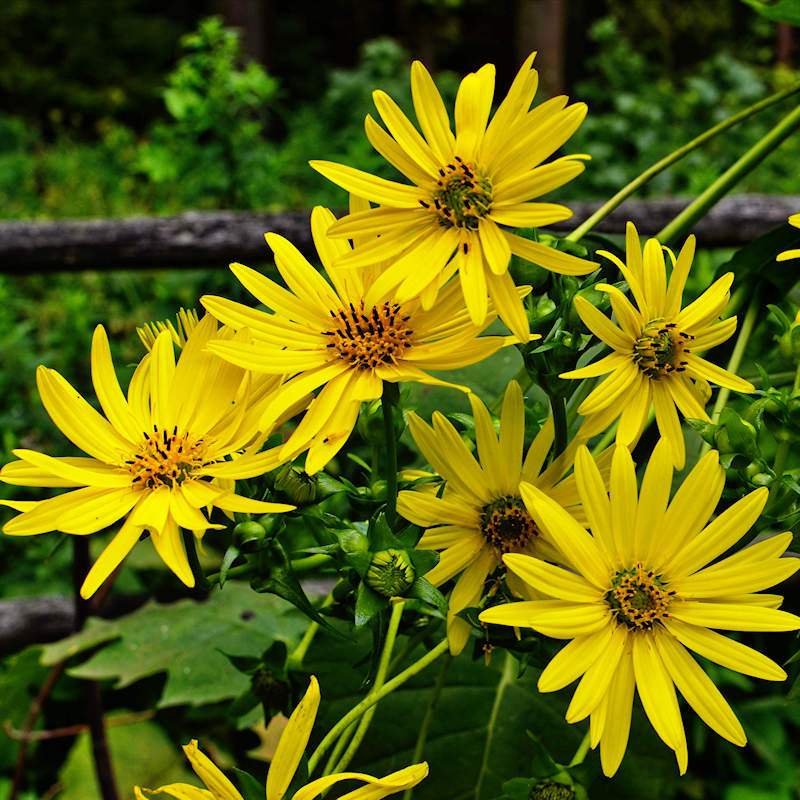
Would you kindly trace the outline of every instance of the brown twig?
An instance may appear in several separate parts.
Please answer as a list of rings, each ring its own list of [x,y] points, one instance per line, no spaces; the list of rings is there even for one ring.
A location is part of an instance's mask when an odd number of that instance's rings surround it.
[[[22,730],[16,729],[9,720],[5,720],[3,724],[4,732],[12,739],[23,742],[48,740],[78,735],[89,730],[89,726],[85,724],[78,724],[59,728],[40,731]],[[107,720],[105,724],[107,728],[135,723],[141,721],[151,719],[156,713],[151,710],[117,716]]]
[[[52,668],[31,705],[24,721],[22,729],[22,734],[29,734],[38,718],[43,704],[52,691],[55,685],[65,668],[66,662],[62,660]],[[8,800],[17,800],[26,758],[29,739],[25,736],[21,740],[15,763],[11,789]]]

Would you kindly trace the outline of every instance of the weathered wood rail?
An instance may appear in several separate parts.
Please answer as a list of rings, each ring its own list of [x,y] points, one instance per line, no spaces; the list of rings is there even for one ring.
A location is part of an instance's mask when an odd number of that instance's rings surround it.
[[[314,257],[307,210],[271,214],[260,212],[188,212],[174,216],[115,219],[0,223],[0,271],[19,274],[92,269],[136,269],[168,267],[226,266],[230,261],[260,262],[270,258],[262,235],[268,230],[284,235],[309,257]],[[693,228],[700,245],[710,247],[738,246],[786,221],[789,215],[800,211],[800,195],[780,196],[749,194],[725,198]],[[622,233],[627,220],[634,220],[642,234],[655,234],[687,205],[688,200],[680,198],[648,200],[630,199],[595,228],[600,233]],[[595,202],[577,202],[570,204],[575,213],[571,220],[551,227],[555,230],[570,230],[590,215],[600,204]]]

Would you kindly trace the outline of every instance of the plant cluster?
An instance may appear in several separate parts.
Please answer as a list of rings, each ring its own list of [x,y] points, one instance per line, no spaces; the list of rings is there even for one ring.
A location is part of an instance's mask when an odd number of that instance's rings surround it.
[[[784,297],[795,279],[773,267],[798,256],[798,218],[742,249],[707,282],[693,275],[695,240],[686,231],[800,123],[800,109],[791,110],[725,175],[657,235],[643,242],[631,221],[623,250],[589,231],[636,187],[628,187],[563,239],[540,230],[572,213],[549,197],[588,168],[585,154],[559,154],[585,119],[586,105],[559,96],[535,105],[538,77],[530,55],[495,108],[495,68],[489,63],[460,81],[451,112],[428,71],[418,60],[410,68],[415,125],[386,91],[373,92],[377,115],[365,119],[366,140],[402,176],[399,181],[331,160],[310,165],[349,194],[349,211],[340,217],[318,205],[310,220],[319,269],[282,236],[266,233],[276,271],[231,264],[233,275],[259,305],[215,293],[198,298],[205,314],[181,310],[173,320],[145,324],[137,331],[144,350],[122,390],[102,324],[92,334],[89,370],[97,407],[56,370],[40,365],[35,376],[44,410],[81,455],[50,455],[35,447],[16,447],[0,478],[10,486],[64,490],[38,500],[19,494],[0,502],[17,513],[2,529],[15,538],[58,532],[73,539],[78,609],[126,578],[124,563],[151,543],[156,556],[194,598],[172,606],[147,605],[122,620],[96,621],[44,651],[46,665],[89,651],[72,675],[93,679],[116,676],[122,685],[163,670],[170,676],[157,705],[228,703],[228,718],[272,733],[266,777],[227,764],[194,738],[183,749],[197,777],[133,777],[137,799],[162,794],[187,800],[310,800],[346,780],[348,800],[376,800],[395,793],[484,798],[598,797],[642,791],[652,780],[666,745],[683,776],[702,742],[693,716],[687,732],[679,697],[709,729],[734,746],[745,747],[748,728],[720,690],[746,697],[757,681],[785,681],[774,645],[750,634],[797,631],[800,617],[781,608],[800,561],[789,552],[800,515],[800,484],[790,466],[800,392],[800,319],[781,302],[769,306],[777,351],[750,381],[737,375],[766,301]],[[193,88],[199,62],[186,62],[172,86],[172,103],[187,138],[201,134],[199,105],[216,102]],[[516,352],[517,373],[486,403],[455,371],[496,360]],[[444,708],[481,717],[481,744],[457,743]],[[101,793],[113,797],[113,777],[93,729]],[[707,353],[738,335],[725,369]],[[258,75],[235,91],[273,91]],[[748,111],[753,114],[787,96],[782,92]],[[368,771],[347,771],[366,751]],[[205,550],[216,543],[221,556],[211,567]],[[740,114],[715,128],[719,134],[748,116]],[[229,131],[248,130],[244,119],[224,123]],[[88,539],[103,545],[90,565]],[[677,792],[674,779],[665,779],[663,796]],[[170,625],[184,630],[170,649]],[[312,734],[318,715],[327,734]]]

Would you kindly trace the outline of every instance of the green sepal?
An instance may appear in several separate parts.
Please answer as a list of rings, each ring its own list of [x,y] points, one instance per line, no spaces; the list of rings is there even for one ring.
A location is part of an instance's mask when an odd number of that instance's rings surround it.
[[[408,590],[406,591],[405,596],[418,599],[435,608],[443,618],[446,618],[448,607],[448,603],[443,594],[426,579],[420,576],[416,578]]]
[[[227,578],[228,573],[233,563],[240,554],[240,551],[238,547],[234,545],[230,545],[225,552],[220,568],[218,578],[219,587],[222,588]]]
[[[273,558],[269,566],[269,577],[255,576],[251,578],[250,585],[258,593],[272,593],[288,601],[326,630],[336,636],[341,637],[341,633],[328,623],[316,610],[308,599],[291,567],[290,561],[282,545],[278,542],[273,542],[270,554]]]
[[[358,628],[363,626],[370,622],[380,611],[389,606],[389,600],[381,596],[362,581],[360,581],[356,594],[356,599],[354,617],[356,627]]]

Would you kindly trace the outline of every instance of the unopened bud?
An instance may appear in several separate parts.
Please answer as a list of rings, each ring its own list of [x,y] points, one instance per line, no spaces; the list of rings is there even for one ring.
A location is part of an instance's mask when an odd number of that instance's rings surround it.
[[[366,573],[365,579],[368,586],[384,597],[400,596],[412,585],[416,576],[415,571],[404,551],[393,549],[387,549],[374,554]]]
[[[275,480],[275,488],[281,491],[297,505],[306,505],[314,502],[316,498],[318,480],[316,475],[310,475],[300,468],[287,464],[279,472]]]
[[[576,796],[574,789],[571,787],[561,783],[550,781],[543,781],[536,784],[531,791],[529,796],[530,800],[573,800]]]

